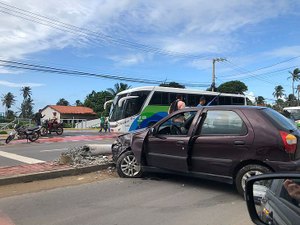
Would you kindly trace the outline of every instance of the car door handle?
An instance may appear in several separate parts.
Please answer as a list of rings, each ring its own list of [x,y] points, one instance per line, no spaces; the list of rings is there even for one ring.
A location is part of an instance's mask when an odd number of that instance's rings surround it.
[[[181,146],[185,144],[185,142],[183,141],[177,141],[176,144],[177,146]]]
[[[239,140],[233,142],[235,143],[233,144],[238,145],[245,145],[245,141]]]

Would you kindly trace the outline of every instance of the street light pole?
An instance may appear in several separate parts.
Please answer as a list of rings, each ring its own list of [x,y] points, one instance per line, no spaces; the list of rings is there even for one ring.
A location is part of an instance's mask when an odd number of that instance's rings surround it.
[[[214,58],[212,62],[213,62],[212,73],[212,80],[211,89],[214,93],[215,89],[215,63],[218,62],[222,62],[227,60],[224,58]]]

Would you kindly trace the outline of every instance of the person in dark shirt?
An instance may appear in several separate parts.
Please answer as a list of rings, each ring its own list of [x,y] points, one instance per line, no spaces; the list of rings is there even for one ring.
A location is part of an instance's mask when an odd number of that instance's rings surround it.
[[[42,113],[42,111],[40,108],[39,110],[34,116],[34,120],[36,124],[36,126],[40,126],[41,124],[41,119],[46,115],[42,115],[41,111]]]

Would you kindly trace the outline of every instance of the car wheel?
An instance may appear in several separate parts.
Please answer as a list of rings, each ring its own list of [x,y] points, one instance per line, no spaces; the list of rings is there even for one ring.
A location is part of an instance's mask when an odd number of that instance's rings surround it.
[[[116,163],[117,172],[120,177],[128,178],[132,178],[141,177],[142,173],[142,171],[141,167],[138,163],[135,156],[134,155],[131,151],[127,151],[120,155]]]
[[[235,183],[237,191],[243,196],[244,196],[245,187],[246,181],[247,179],[253,176],[262,174],[266,173],[270,173],[271,171],[270,169],[264,166],[252,164],[250,165],[245,166],[239,170],[235,178]]]

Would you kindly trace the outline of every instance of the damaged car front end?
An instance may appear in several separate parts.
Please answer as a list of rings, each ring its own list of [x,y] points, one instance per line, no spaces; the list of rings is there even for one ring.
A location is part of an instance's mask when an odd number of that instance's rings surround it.
[[[117,171],[120,177],[140,177],[142,174],[142,152],[144,140],[148,133],[150,129],[144,129],[128,133],[118,136],[116,140],[112,145],[112,151],[113,161],[115,162]]]

